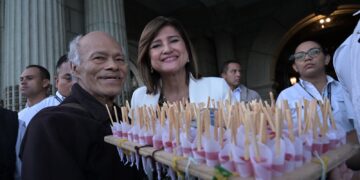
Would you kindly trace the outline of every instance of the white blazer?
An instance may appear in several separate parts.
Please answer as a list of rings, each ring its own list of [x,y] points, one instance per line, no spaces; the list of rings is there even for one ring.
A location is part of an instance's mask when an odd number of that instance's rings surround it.
[[[224,79],[216,77],[206,77],[199,79],[195,79],[190,75],[189,88],[189,98],[191,103],[207,103],[208,96],[216,101],[228,99],[230,88]],[[160,91],[156,94],[146,94],[147,87],[143,86],[135,90],[132,96],[131,103],[131,107],[137,107],[145,105],[150,106],[156,106],[158,103],[160,95]]]

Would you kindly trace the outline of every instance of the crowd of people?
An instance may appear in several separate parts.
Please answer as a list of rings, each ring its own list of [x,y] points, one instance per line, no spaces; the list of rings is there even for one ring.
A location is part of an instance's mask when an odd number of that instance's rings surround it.
[[[51,179],[117,179],[123,177],[134,179],[145,179],[146,175],[142,171],[124,164],[120,161],[116,147],[104,142],[104,136],[112,134],[110,126],[111,122],[106,107],[119,107],[113,102],[121,90],[127,74],[128,67],[122,47],[112,36],[104,32],[95,31],[82,36],[77,36],[70,42],[68,54],[63,55],[57,62],[55,79],[57,92],[52,96],[48,96],[50,81],[50,75],[47,69],[39,65],[28,65],[20,75],[20,93],[26,97],[26,107],[17,113],[1,108],[0,134],[0,179],[21,179],[28,180]],[[238,60],[229,60],[224,63],[220,77],[201,77],[198,71],[196,54],[185,30],[177,19],[160,16],[150,21],[143,30],[139,42],[137,63],[144,85],[135,90],[131,99],[131,107],[139,107],[145,105],[161,105],[165,102],[187,101],[197,103],[207,103],[209,97],[215,101],[226,100],[248,102],[261,99],[259,94],[241,84],[241,66]],[[325,48],[319,43],[313,40],[309,40],[299,43],[290,59],[293,69],[300,75],[300,81],[294,85],[282,91],[277,98],[278,103],[287,100],[291,109],[293,118],[296,119],[296,101],[303,99],[323,101],[325,97],[329,99],[336,123],[346,131],[351,142],[357,143],[357,137],[359,110],[354,105],[359,103],[358,96],[360,88],[353,86],[355,68],[350,74],[345,70],[336,70],[347,74],[339,74],[340,80],[347,83],[339,82],[327,75],[325,69],[331,59]],[[353,50],[360,47],[359,34],[352,39],[348,39],[335,55],[336,66],[343,67],[345,60],[358,65],[355,61],[359,58],[359,51]],[[342,166],[342,170],[334,170],[334,177],[346,177],[355,172]],[[115,118],[116,111],[121,108],[110,108],[110,114]],[[350,50],[353,56],[344,58],[348,55]]]

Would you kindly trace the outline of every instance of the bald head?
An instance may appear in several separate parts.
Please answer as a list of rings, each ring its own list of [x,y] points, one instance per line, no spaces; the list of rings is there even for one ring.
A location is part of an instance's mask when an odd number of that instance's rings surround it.
[[[100,46],[106,43],[110,43],[115,46],[117,46],[121,51],[121,48],[119,44],[115,39],[115,38],[108,34],[109,33],[98,31],[93,31],[95,32],[91,32],[82,37],[79,42],[80,47],[85,47],[83,48],[94,46]]]
[[[80,51],[84,52],[84,49],[92,48],[97,46],[97,47],[101,46],[106,43],[111,44],[115,46],[122,52],[121,46],[120,45],[116,40],[116,39],[107,33],[106,32],[98,31],[94,31],[84,35],[85,36],[80,35],[75,38],[70,42],[69,49],[68,59],[74,64],[79,65],[82,59],[84,58],[80,55],[83,55]]]

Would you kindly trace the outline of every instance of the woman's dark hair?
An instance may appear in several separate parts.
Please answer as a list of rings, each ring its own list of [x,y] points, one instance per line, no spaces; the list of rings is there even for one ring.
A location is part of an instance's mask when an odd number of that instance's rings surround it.
[[[161,78],[159,73],[155,71],[151,72],[151,63],[149,53],[150,45],[153,40],[158,34],[161,29],[166,26],[171,26],[177,30],[184,41],[185,42],[185,46],[189,56],[189,62],[185,65],[186,73],[186,83],[189,83],[190,74],[192,74],[195,79],[199,79],[200,75],[198,74],[197,59],[188,35],[183,27],[178,20],[168,17],[159,16],[149,22],[145,27],[141,35],[139,42],[138,55],[137,64],[139,69],[145,85],[147,88],[147,94],[155,94],[158,92],[160,85],[160,80]]]

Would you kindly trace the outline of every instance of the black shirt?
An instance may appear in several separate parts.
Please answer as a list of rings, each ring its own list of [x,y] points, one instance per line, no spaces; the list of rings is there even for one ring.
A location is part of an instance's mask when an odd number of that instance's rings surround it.
[[[0,179],[3,180],[9,180],[14,179],[15,170],[16,158],[16,153],[15,149],[18,131],[18,122],[17,113],[9,110],[4,109],[0,107]]]
[[[42,110],[32,119],[25,134],[23,141],[21,154],[22,162],[22,178],[25,180],[59,179],[64,180],[74,179],[78,180],[85,179],[97,179],[101,180],[118,179],[125,177],[133,179],[142,179],[143,173],[137,171],[134,167],[124,166],[121,162],[115,146],[108,144],[104,142],[104,136],[112,134],[110,126],[110,122],[108,114],[104,105],[102,104],[77,84],[74,83],[70,97],[69,95],[60,106],[50,107]],[[77,104],[82,108],[73,108],[63,104]]]

